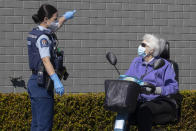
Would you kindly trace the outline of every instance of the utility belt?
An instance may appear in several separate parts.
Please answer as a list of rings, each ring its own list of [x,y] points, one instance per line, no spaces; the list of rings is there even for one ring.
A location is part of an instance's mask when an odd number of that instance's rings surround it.
[[[32,74],[37,75],[37,84],[41,87],[43,87],[47,89],[48,90],[53,90],[53,82],[50,77],[44,69],[44,71],[32,70]],[[67,80],[67,79],[69,75],[67,71],[65,66],[62,66],[64,67],[58,70],[55,70],[55,72],[58,76],[60,80],[63,79],[63,80]]]
[[[41,87],[43,87],[47,89],[48,90],[53,90],[54,86],[53,88],[53,82],[48,74],[45,69],[43,62],[42,63],[42,60],[38,66],[38,70],[34,70],[33,68],[32,73],[32,74],[37,75],[37,84]],[[54,62],[54,66],[53,64],[55,71],[55,72],[58,76],[61,81],[62,77],[64,81],[65,80],[67,79],[69,75],[65,66],[63,66],[63,53],[60,55],[55,57]]]
[[[32,74],[37,75],[38,73],[38,71],[33,69],[32,72]]]

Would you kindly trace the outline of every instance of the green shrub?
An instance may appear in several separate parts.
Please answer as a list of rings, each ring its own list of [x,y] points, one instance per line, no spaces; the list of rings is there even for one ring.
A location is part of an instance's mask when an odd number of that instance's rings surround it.
[[[104,130],[108,131],[112,130],[116,113],[104,110],[103,106],[104,98],[104,93],[88,93],[84,94],[68,94],[61,96],[55,96],[55,108],[54,106],[55,112],[54,117],[53,130],[71,130],[69,131],[75,130],[84,131],[89,130],[87,131],[98,130]],[[0,130],[4,131],[11,130],[17,131],[20,130],[30,130],[31,120],[32,118],[31,113],[31,109],[30,100],[27,94],[0,94]],[[196,91],[180,91],[184,98],[182,103],[181,120],[178,124],[174,125],[168,125],[163,127],[161,126],[153,127],[155,128],[160,127],[158,128],[163,128],[169,130],[176,130],[180,129],[180,131],[191,131],[196,129]],[[135,130],[135,126],[131,129]]]

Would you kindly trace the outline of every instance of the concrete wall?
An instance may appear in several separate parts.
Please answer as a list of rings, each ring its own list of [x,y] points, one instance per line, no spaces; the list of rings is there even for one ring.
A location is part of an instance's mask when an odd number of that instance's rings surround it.
[[[170,43],[171,60],[177,62],[179,67],[179,81],[180,89],[196,89],[196,32],[196,0],[50,0],[0,0],[0,92],[6,93],[14,91],[14,88],[8,76],[19,77],[21,75],[26,84],[31,73],[28,67],[27,45],[26,38],[27,34],[32,28],[36,26],[32,21],[31,16],[36,13],[41,4],[46,3],[54,4],[59,11],[59,15],[61,15],[66,11],[76,9],[77,11],[74,19],[69,21],[61,28],[57,34],[60,42],[60,47],[65,51],[65,60],[64,64],[67,66],[70,76],[68,80],[63,82],[67,92],[100,92],[105,90],[103,84],[105,79],[115,78],[119,77],[111,65],[108,64],[105,58],[106,51],[112,51],[117,55],[118,61],[117,67],[119,68],[122,74],[127,70],[131,61],[136,55],[138,46],[142,37],[146,33],[152,33],[157,34],[169,41]],[[26,89],[17,86],[15,92],[22,92]]]

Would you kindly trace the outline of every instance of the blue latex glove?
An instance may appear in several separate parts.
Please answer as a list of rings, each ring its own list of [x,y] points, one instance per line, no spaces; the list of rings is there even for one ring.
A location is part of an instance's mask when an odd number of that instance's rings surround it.
[[[64,13],[64,15],[63,15],[66,20],[73,18],[73,17],[76,12],[76,10],[72,10],[74,11],[69,11]]]
[[[63,85],[60,80],[56,73],[55,73],[49,77],[53,80],[54,84],[54,87],[57,94],[62,95],[64,94],[64,89]]]

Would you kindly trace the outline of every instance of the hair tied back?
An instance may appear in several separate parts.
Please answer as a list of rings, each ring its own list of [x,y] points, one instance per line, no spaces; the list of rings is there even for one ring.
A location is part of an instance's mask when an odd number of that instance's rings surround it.
[[[37,25],[40,21],[39,18],[37,14],[34,14],[32,17],[32,18]]]

